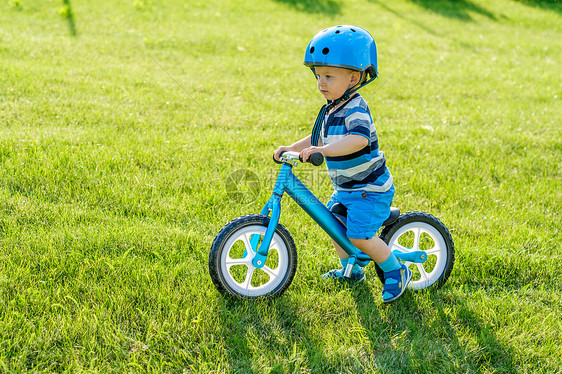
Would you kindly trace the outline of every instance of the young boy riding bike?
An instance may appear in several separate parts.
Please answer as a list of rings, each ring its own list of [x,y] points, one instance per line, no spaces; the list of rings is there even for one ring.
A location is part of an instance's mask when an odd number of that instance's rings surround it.
[[[357,91],[375,79],[378,74],[376,44],[371,35],[360,27],[344,25],[331,27],[317,34],[310,42],[305,53],[304,64],[309,67],[316,76],[318,89],[328,101],[320,111],[311,134],[289,146],[280,146],[273,156],[278,160],[281,153],[285,151],[299,152],[304,162],[311,154],[320,153],[324,155],[328,171],[334,186],[334,191],[327,205],[328,209],[339,203],[347,208],[347,236],[354,245],[373,259],[384,272],[385,280],[382,292],[382,300],[387,303],[394,301],[402,295],[411,279],[413,273],[393,255],[385,242],[375,235],[382,224],[389,216],[394,193],[393,181],[383,153],[379,149],[378,138],[368,105]],[[348,260],[347,253],[334,242],[335,248],[343,268],[330,270],[323,277],[342,280]],[[364,269],[355,263],[350,280],[362,282],[365,278]]]

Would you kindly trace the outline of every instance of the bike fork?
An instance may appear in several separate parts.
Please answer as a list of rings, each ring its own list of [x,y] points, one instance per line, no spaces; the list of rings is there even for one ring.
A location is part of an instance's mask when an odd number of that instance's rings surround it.
[[[255,253],[255,255],[252,261],[252,265],[256,268],[262,268],[265,264],[271,242],[279,221],[281,210],[281,194],[274,193],[262,210],[260,214],[268,216],[271,211],[271,216],[269,224],[260,245],[258,249],[260,234],[253,234],[250,238],[250,244]],[[244,258],[247,254],[247,250],[244,254]]]

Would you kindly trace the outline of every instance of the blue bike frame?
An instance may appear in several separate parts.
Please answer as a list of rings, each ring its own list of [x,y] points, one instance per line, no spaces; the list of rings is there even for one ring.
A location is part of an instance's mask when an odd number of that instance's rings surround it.
[[[265,264],[272,239],[278,224],[281,212],[281,201],[285,192],[350,256],[343,276],[350,277],[355,262],[363,266],[372,259],[354,246],[347,237],[345,227],[292,172],[293,165],[285,162],[282,166],[276,182],[272,196],[264,206],[260,214],[267,216],[271,213],[270,221],[261,243],[258,248],[260,235],[255,234],[250,237],[250,244],[256,253],[252,261],[252,265],[257,268],[262,268]],[[420,263],[428,260],[424,251],[403,252],[396,250],[392,252],[400,260]]]
[[[271,212],[271,219],[261,244],[257,250],[256,255],[253,260],[253,266],[260,268],[264,266],[273,235],[279,222],[281,210],[281,200],[285,192],[345,251],[349,256],[352,264],[358,259],[364,261],[368,261],[371,259],[352,244],[346,235],[346,229],[306,186],[292,173],[292,165],[285,163],[282,166],[271,197],[265,205],[260,214],[268,216]],[[256,235],[250,239],[252,247],[256,248],[260,237]]]

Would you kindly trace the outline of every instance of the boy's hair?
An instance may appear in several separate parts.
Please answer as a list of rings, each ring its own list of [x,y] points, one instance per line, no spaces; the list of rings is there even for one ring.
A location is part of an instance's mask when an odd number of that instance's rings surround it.
[[[357,72],[360,73],[360,77],[358,83],[351,89],[355,89],[357,90],[363,86],[368,79],[369,78],[369,74],[367,72],[363,71],[361,72]],[[349,71],[353,71],[355,70],[351,70]]]
[[[358,84],[361,85],[362,85],[366,82],[368,78],[368,74],[365,72],[361,72],[361,77]]]

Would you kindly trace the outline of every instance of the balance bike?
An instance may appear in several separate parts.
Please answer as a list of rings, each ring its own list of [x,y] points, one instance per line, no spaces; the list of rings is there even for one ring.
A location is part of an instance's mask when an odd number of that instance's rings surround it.
[[[209,258],[209,270],[213,283],[222,294],[248,299],[279,296],[288,288],[294,277],[297,267],[297,250],[293,239],[287,229],[279,223],[282,197],[286,193],[350,256],[344,276],[349,277],[355,262],[364,267],[372,260],[352,244],[346,236],[345,220],[346,210],[342,204],[335,204],[330,211],[293,173],[293,168],[299,164],[299,154],[295,152],[283,152],[280,157],[281,168],[272,195],[259,214],[241,216],[226,224],[219,232],[212,243]],[[408,288],[415,290],[440,287],[446,282],[452,270],[454,262],[454,244],[450,233],[443,223],[432,215],[421,212],[409,212],[401,214],[398,208],[391,208],[391,213],[388,219],[384,222],[380,237],[389,247],[396,257],[413,271],[413,276]],[[316,166],[322,164],[324,159],[321,153],[311,155],[309,162]],[[375,263],[377,276],[384,283],[384,273]]]

